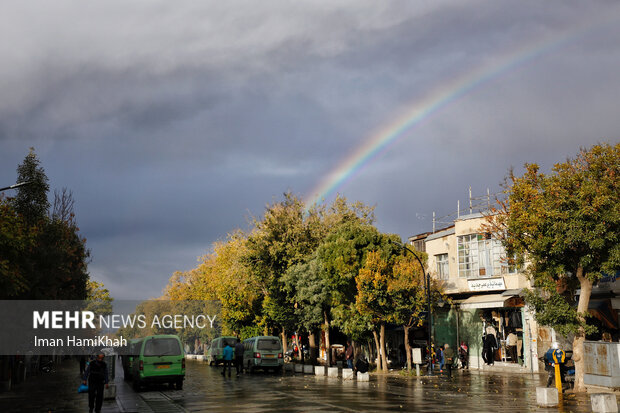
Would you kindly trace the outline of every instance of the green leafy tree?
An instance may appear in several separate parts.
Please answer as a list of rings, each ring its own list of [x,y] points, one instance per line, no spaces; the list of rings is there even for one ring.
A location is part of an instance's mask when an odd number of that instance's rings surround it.
[[[29,225],[34,225],[44,220],[47,216],[50,205],[47,196],[49,189],[48,178],[35,153],[34,148],[30,148],[30,151],[22,163],[18,166],[17,171],[18,176],[16,184],[26,182],[29,184],[18,188],[16,197],[12,201],[18,214],[21,214]]]
[[[368,252],[380,250],[382,242],[382,237],[375,227],[360,220],[347,220],[338,225],[319,247],[316,252],[316,257],[320,263],[317,282],[322,286],[324,292],[321,306],[323,314],[323,325],[326,341],[326,346],[328,350],[330,345],[329,328],[332,326],[342,328],[348,335],[359,335],[360,331],[356,328],[367,325],[368,319],[361,315],[355,306],[357,291],[356,278],[366,259]]]
[[[391,321],[403,326],[408,371],[412,369],[411,350],[409,340],[409,333],[411,328],[423,326],[428,300],[425,286],[424,273],[419,263],[411,254],[403,252],[405,255],[396,256],[392,268],[392,276],[388,281],[388,292],[393,308]],[[431,283],[431,291],[432,297],[440,295],[440,287],[435,283]],[[416,251],[422,262],[426,263],[427,257],[425,253]],[[438,302],[435,298],[431,302]]]
[[[244,261],[263,292],[261,325],[268,331],[276,328],[281,332],[283,344],[286,348],[286,331],[297,329],[299,323],[295,313],[295,301],[294,292],[285,286],[285,275],[289,268],[305,261],[315,250],[321,239],[320,225],[317,224],[317,213],[316,209],[306,212],[302,201],[290,193],[285,193],[283,201],[268,206],[262,219],[254,222],[255,229],[249,236],[247,242],[247,254]]]
[[[75,222],[73,211],[73,200],[70,193],[65,190],[57,196],[53,212],[50,214],[50,204],[47,198],[49,187],[47,176],[32,148],[29,153],[17,168],[18,182],[25,182],[29,184],[18,188],[16,196],[5,202],[2,211],[4,217],[2,226],[13,225],[4,234],[11,234],[11,242],[4,242],[2,247],[7,248],[0,259],[2,271],[7,274],[6,282],[12,284],[12,288],[6,290],[3,295],[18,299],[73,299],[80,300],[86,298],[86,283],[88,279],[87,265],[89,257],[89,252]]]
[[[92,311],[99,315],[107,315],[112,314],[113,309],[112,305],[113,303],[113,299],[110,295],[109,289],[105,288],[103,283],[88,279],[86,289],[87,293],[86,302],[86,310]]]
[[[10,202],[3,198],[0,198],[0,298],[4,299],[18,297],[24,294],[29,288],[28,271],[28,264],[25,258],[29,256],[32,250],[35,246],[36,234],[35,229],[27,225],[22,216],[17,214]]]
[[[356,308],[361,315],[368,317],[373,325],[378,326],[379,332],[379,338],[375,328],[372,329],[378,356],[377,361],[378,369],[388,372],[387,357],[385,343],[385,325],[392,320],[395,309],[390,295],[388,286],[392,276],[390,262],[382,257],[379,251],[371,251],[367,254],[364,266],[359,270],[356,280],[357,287],[356,304]]]
[[[536,309],[536,318],[541,324],[550,326],[565,334],[573,333],[573,356],[576,368],[575,389],[582,392],[585,388],[583,380],[584,364],[583,344],[586,334],[592,330],[586,319],[592,287],[605,274],[615,274],[620,268],[620,193],[620,145],[601,144],[580,151],[577,157],[555,165],[549,175],[541,173],[537,164],[527,164],[525,173],[521,176],[516,176],[511,172],[507,180],[507,201],[502,203],[493,221],[496,232],[506,234],[504,241],[509,254],[516,253],[519,264],[529,263],[528,270],[536,288],[525,298]],[[578,288],[580,292],[577,303],[574,298]]]

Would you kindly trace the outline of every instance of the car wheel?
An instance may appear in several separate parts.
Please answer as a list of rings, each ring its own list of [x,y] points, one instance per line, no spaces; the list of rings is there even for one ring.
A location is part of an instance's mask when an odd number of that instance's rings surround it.
[[[136,379],[136,380],[133,381],[133,388],[135,392],[140,392],[141,385],[140,381]]]
[[[176,386],[177,390],[182,390],[183,388],[183,379],[178,379],[176,382]]]

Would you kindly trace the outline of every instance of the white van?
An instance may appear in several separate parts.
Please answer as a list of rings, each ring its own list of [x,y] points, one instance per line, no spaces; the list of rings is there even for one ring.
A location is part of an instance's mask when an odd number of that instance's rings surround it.
[[[260,336],[247,339],[243,341],[244,347],[243,365],[246,371],[250,373],[257,369],[281,371],[284,363],[283,356],[283,351],[281,342],[279,338],[274,336]]]
[[[223,363],[223,349],[228,343],[233,349],[237,341],[237,337],[227,336],[222,336],[224,337],[219,337],[213,340],[210,345],[207,352],[207,358],[209,362],[209,365],[218,365],[219,363]]]

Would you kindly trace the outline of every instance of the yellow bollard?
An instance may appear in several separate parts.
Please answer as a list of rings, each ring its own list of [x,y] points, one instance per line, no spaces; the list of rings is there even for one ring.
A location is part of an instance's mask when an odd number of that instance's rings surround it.
[[[560,364],[565,362],[565,352],[560,349],[556,349],[553,353],[553,358],[555,370],[555,382],[558,393],[560,396],[562,393],[562,385],[560,368]]]
[[[560,367],[559,363],[555,363],[554,365],[555,371],[555,384],[558,391],[558,394],[561,395],[562,393],[562,385],[561,378]]]

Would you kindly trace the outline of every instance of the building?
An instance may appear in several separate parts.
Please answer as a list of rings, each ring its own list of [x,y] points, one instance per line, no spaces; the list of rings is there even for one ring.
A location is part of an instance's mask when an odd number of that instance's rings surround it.
[[[434,315],[434,342],[439,345],[446,343],[454,346],[464,341],[469,346],[469,365],[473,368],[488,368],[482,357],[484,332],[494,330],[500,351],[495,352],[495,365],[533,372],[539,371],[538,324],[523,302],[522,291],[530,287],[530,283],[525,275],[508,262],[502,243],[483,229],[486,219],[482,212],[457,217],[453,225],[433,233],[427,233],[411,237],[409,241],[418,245],[423,239],[424,250],[428,255],[428,274],[442,282],[446,294],[450,299],[451,305],[438,309]],[[506,339],[511,331],[517,336],[516,358],[508,349]]]

